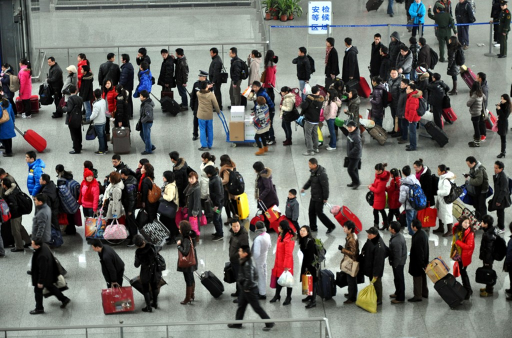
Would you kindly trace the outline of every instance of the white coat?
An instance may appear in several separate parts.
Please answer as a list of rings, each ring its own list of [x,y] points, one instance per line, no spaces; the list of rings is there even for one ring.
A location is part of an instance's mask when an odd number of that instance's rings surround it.
[[[269,250],[271,246],[271,240],[270,236],[264,229],[256,231],[260,234],[254,239],[252,247],[252,256],[254,264],[257,270],[258,276],[258,286],[259,294],[263,296],[266,295],[267,275],[267,255]]]
[[[200,164],[201,175],[200,179],[201,199],[207,199],[207,198],[209,194],[209,179],[204,170],[207,166],[214,166],[213,162],[210,161],[205,164],[204,162]]]
[[[452,172],[448,172],[444,174],[439,177],[437,196],[437,203],[438,217],[440,221],[444,224],[453,224],[453,203],[448,204],[444,201],[444,197],[450,195],[451,186],[450,181],[455,181],[455,176]]]

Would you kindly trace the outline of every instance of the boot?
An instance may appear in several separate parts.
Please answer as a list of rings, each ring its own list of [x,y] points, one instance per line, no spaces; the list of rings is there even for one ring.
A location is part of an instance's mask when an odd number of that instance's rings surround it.
[[[440,220],[439,223],[439,228],[435,230],[433,230],[433,233],[439,233],[444,234],[444,225]]]
[[[285,299],[285,300],[282,305],[289,305],[291,302],[291,298],[292,288],[287,288],[287,295]]]
[[[452,237],[453,234],[452,233],[453,224],[449,223],[451,224],[447,224],[447,229],[445,233],[444,232],[443,237]]]
[[[310,309],[311,308],[316,307],[316,286],[314,286],[313,289],[313,294],[310,299],[310,301],[305,307],[306,309]]]
[[[263,155],[265,152],[264,148],[259,148],[259,150],[254,154],[257,156]]]
[[[195,282],[191,287],[191,300],[194,301],[195,299]]]
[[[453,81],[453,86],[452,90],[447,93],[450,95],[457,95],[457,81]]]
[[[146,307],[141,310],[144,312],[152,312],[151,303],[150,295],[149,292],[148,293],[144,293],[145,303],[146,303]]]
[[[151,306],[156,309],[158,308],[158,295],[159,291],[158,289],[156,290],[152,290],[152,302]]]
[[[191,299],[192,287],[187,286],[186,289],[186,295],[185,299],[181,302],[180,303],[180,304],[185,305],[190,303],[191,301]]]
[[[268,146],[264,146],[263,149],[264,153],[268,152]]]

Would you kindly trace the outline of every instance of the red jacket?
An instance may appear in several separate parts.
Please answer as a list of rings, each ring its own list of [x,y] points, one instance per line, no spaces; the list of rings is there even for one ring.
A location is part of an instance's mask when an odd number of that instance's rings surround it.
[[[391,179],[389,186],[386,187],[386,193],[387,191],[389,209],[397,209],[401,207],[401,202],[400,204],[399,200],[401,181],[401,177],[398,176],[393,179]]]
[[[422,117],[418,116],[417,110],[419,106],[419,98],[422,97],[422,92],[417,90],[413,92],[408,94],[407,93],[407,98],[405,112],[405,119],[410,122],[418,122],[421,118]]]
[[[80,62],[79,60],[77,67],[78,85],[78,89],[80,88],[81,84],[82,78],[84,75],[82,72],[82,68],[85,64],[86,66],[88,62],[87,60],[81,60]]]
[[[472,261],[472,256],[475,248],[474,233],[470,228],[465,230],[464,235],[462,239],[459,239],[454,243],[462,249],[461,252],[462,263],[465,268],[470,265]],[[461,225],[454,226],[452,231],[454,235],[459,232],[459,226],[463,226]]]
[[[102,94],[102,98],[106,100],[107,102],[107,113],[113,114],[116,110],[117,93],[115,89],[113,88],[112,88],[107,92],[106,99],[105,96],[105,90]]]
[[[284,271],[285,268],[288,268],[291,274],[293,275],[293,269],[294,263],[293,258],[293,254],[295,243],[292,235],[288,233],[285,237],[283,241],[281,241],[281,237],[279,234],[277,241],[277,245],[275,257],[275,264],[271,274],[279,278]]]
[[[276,76],[277,66],[275,65],[273,66],[266,66],[265,69],[265,80],[263,84],[262,85],[263,88],[271,88],[276,86]]]
[[[369,186],[370,191],[374,192],[374,200],[373,209],[380,210],[385,209],[386,199],[386,185],[390,177],[389,171],[384,171],[380,174],[375,174],[375,179],[374,183]]]

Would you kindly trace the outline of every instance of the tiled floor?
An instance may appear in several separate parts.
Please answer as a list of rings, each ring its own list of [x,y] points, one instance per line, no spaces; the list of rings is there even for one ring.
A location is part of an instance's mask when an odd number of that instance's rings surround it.
[[[224,320],[234,318],[236,309],[228,294],[234,291],[234,285],[226,285],[226,293],[216,301],[198,282],[194,306],[183,306],[178,303],[184,296],[184,278],[173,269],[177,256],[175,247],[166,247],[164,253],[169,268],[164,276],[169,285],[161,289],[160,309],[151,314],[140,313],[144,297],[135,293],[137,311],[133,314],[106,316],[102,313],[100,291],[104,286],[97,255],[85,244],[83,229],[79,229],[79,235],[65,238],[65,245],[54,251],[69,272],[68,279],[70,290],[65,293],[73,300],[66,310],[60,310],[55,299],[45,300],[47,314],[33,317],[27,313],[35,306],[30,279],[25,272],[30,266],[31,252],[7,254],[0,262],[0,327],[113,324],[118,323],[145,323]],[[383,281],[385,299],[377,314],[370,314],[356,307],[343,305],[345,290],[340,290],[333,300],[318,303],[316,309],[304,310],[297,278],[291,306],[263,303],[271,318],[328,317],[334,337],[444,337],[454,332],[465,337],[509,337],[510,326],[509,317],[511,303],[505,300],[504,289],[510,285],[498,262],[495,267],[499,277],[493,297],[484,299],[477,294],[457,310],[450,310],[438,295],[429,280],[430,298],[421,303],[397,305],[390,305],[386,295],[394,292],[391,267],[386,266]],[[361,218],[365,229],[373,225],[372,211],[365,200],[366,186],[372,182],[375,163],[388,162],[390,168],[400,168],[420,158],[434,171],[439,164],[447,164],[457,176],[457,184],[463,183],[462,174],[468,171],[464,158],[472,154],[487,167],[490,174],[499,149],[499,137],[490,131],[480,150],[468,148],[467,142],[471,140],[472,128],[466,104],[469,90],[459,78],[459,95],[452,97],[452,104],[459,118],[455,124],[445,126],[451,141],[443,149],[430,139],[420,138],[417,152],[406,152],[390,138],[385,146],[380,146],[367,135],[363,153],[363,163],[360,175],[364,184],[357,191],[347,190],[348,175],[342,165],[346,150],[345,139],[338,141],[338,151],[329,153],[323,150],[316,156],[329,174],[331,193],[329,203],[347,205]],[[284,134],[276,117],[277,143],[264,157],[256,157],[251,146],[229,147],[219,121],[215,118],[214,125],[215,139],[212,152],[217,158],[226,153],[230,154],[245,178],[252,216],[257,209],[253,197],[255,175],[251,165],[256,161],[261,161],[273,170],[273,177],[282,205],[290,188],[300,189],[308,177],[307,158],[301,155],[304,150],[302,130],[294,131],[294,146],[280,147]],[[17,126],[24,130],[31,128],[43,134],[48,140],[48,150],[40,155],[47,165],[46,172],[53,175],[56,164],[63,164],[80,179],[84,159],[92,160],[102,176],[111,172],[110,156],[95,156],[96,141],[84,141],[84,152],[77,156],[68,155],[70,148],[70,137],[62,120],[51,120],[51,107],[45,107],[31,120],[19,120]],[[198,169],[200,161],[199,143],[191,141],[192,115],[190,111],[173,117],[161,114],[158,103],[152,136],[157,149],[154,155],[147,156],[158,172],[157,182],[161,183],[160,174],[172,166],[167,155],[170,150],[178,150],[193,168]],[[272,29],[272,47],[280,58],[278,66],[277,86],[298,86],[292,61],[301,45],[308,46],[317,62],[317,71],[313,76],[311,83],[323,83],[324,36],[306,36],[304,29]],[[501,94],[509,92],[510,74],[510,60],[483,57],[488,47],[488,26],[477,26],[470,29],[471,45],[466,54],[467,63],[475,72],[482,71],[488,74],[490,108],[498,101]],[[363,0],[335,2],[335,24],[405,23],[404,6],[395,5],[395,18],[386,17],[384,5],[378,12],[365,13]],[[198,250],[202,270],[210,270],[220,276],[228,254],[228,237],[222,243],[208,240],[213,232],[212,225],[202,228],[201,241]],[[342,39],[350,35],[359,50],[360,73],[366,77],[370,46],[374,33],[380,32],[386,37],[388,28],[337,28],[333,32],[341,59],[343,55]],[[24,188],[27,173],[23,154],[31,148],[19,135],[14,141],[15,157],[2,159],[0,165],[13,175]],[[327,247],[326,269],[338,272],[341,256],[336,247],[345,242],[341,227],[328,236],[320,224],[318,235]],[[202,35],[210,29],[197,26],[187,17],[187,34],[192,34],[198,42],[239,39],[246,35],[240,22],[221,34]],[[317,324],[296,323],[278,326],[275,331],[264,335],[275,337],[290,333],[313,337],[319,334]],[[207,328],[195,326],[193,334],[202,337],[231,337],[252,334],[252,329],[232,332],[216,325]],[[190,50],[187,54],[193,80],[198,69],[207,69],[209,63],[208,48]],[[449,255],[450,240],[429,233],[430,257]],[[133,265],[134,249],[118,245],[117,250],[126,263],[126,274],[132,278],[137,272]],[[132,153],[122,159],[133,168],[141,157],[142,142],[135,133],[132,137]],[[478,231],[473,262],[468,270],[475,292],[482,286],[474,283],[475,271],[482,263],[478,260],[481,235]],[[300,224],[308,224],[307,209],[309,196],[309,192],[298,200],[301,204]],[[477,6],[477,22],[488,21],[488,3]],[[158,75],[160,61],[156,47],[151,55],[155,61],[152,70]],[[210,20],[222,21],[224,9],[214,9]],[[406,274],[406,296],[412,296],[412,278]],[[428,44],[438,48],[430,28],[425,34]],[[104,54],[97,53],[93,61],[93,70],[98,68]],[[397,28],[404,41],[409,37],[405,28]],[[444,78],[446,64],[439,64],[436,69]],[[31,217],[24,217],[24,227],[31,228]],[[187,327],[174,329],[170,336],[178,336],[178,331],[191,329]],[[300,268],[299,256],[295,256],[295,270]],[[268,260],[269,269],[274,265],[272,252]],[[227,107],[227,86],[223,86],[223,93]],[[507,157],[504,162],[508,173],[511,162]],[[258,318],[249,309],[246,318]],[[292,24],[307,24],[303,17]],[[388,243],[389,233],[383,231],[384,240]],[[363,100],[361,109],[368,107],[368,100]],[[276,235],[272,234],[273,250],[275,250]],[[110,336],[111,332],[101,332],[97,336]],[[161,32],[155,30],[150,37],[160,36]],[[361,234],[360,245],[364,243],[366,234]],[[120,20],[128,31],[131,25]],[[84,23],[89,31],[93,29],[92,24]],[[511,215],[507,209],[506,216],[509,222]],[[31,336],[43,336],[42,331]],[[136,47],[129,51],[135,56]],[[256,334],[262,334],[257,326]],[[161,332],[154,336],[166,336]]]

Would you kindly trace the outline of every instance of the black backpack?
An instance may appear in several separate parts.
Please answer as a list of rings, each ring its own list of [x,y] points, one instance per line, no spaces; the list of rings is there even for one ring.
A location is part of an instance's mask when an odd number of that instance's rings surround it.
[[[430,57],[431,55],[430,62],[430,69],[433,70],[437,64],[439,60],[439,57],[437,53],[431,48],[430,49]]]
[[[249,69],[247,63],[245,61],[241,60],[241,66],[240,79],[243,80],[247,79],[249,75]]]
[[[420,98],[419,99],[419,105],[417,111],[418,116],[424,116],[426,111],[427,111],[427,104],[426,100],[422,97]]]
[[[496,234],[496,239],[494,242],[492,255],[494,260],[501,261],[505,258],[507,251],[507,246],[505,240],[501,237],[497,235]]]
[[[229,193],[236,196],[239,195],[243,194],[245,190],[245,185],[244,180],[241,174],[234,168],[233,170],[229,170],[230,174],[229,176],[229,180],[227,185],[227,189]]]
[[[23,191],[19,191],[19,193],[15,195],[15,197],[18,207],[18,213],[21,215],[27,215],[31,213],[32,212],[33,202],[31,198],[25,193]]]
[[[313,58],[308,54],[307,57],[309,59],[310,65],[311,74],[315,72],[316,71],[315,66],[315,62]]]
[[[460,66],[465,64],[465,56],[463,51],[462,48],[458,48],[456,52],[455,53],[455,61],[456,65]]]

